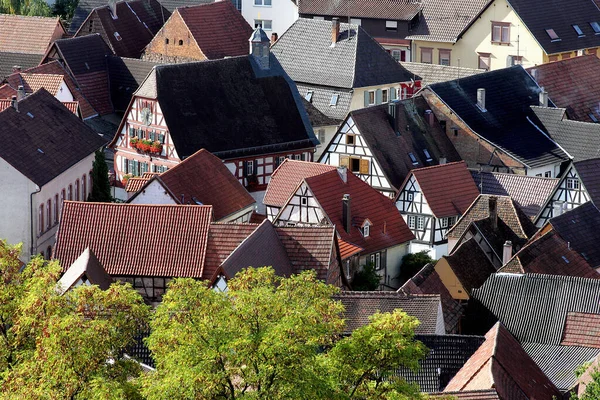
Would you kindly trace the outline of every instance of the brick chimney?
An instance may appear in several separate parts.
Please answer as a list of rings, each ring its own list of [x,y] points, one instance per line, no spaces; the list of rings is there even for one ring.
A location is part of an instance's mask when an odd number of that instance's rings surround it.
[[[345,194],[343,195],[342,204],[342,217],[343,227],[346,232],[349,233],[351,228],[351,223],[352,219],[351,214],[351,205],[350,196],[349,194]]]
[[[23,86],[21,85],[19,85],[17,91],[17,101],[21,101],[22,100],[26,97],[26,94]]]
[[[489,217],[491,221],[492,227],[495,231],[498,227],[498,221],[497,202],[497,198],[495,197],[489,197]]]
[[[502,264],[505,265],[512,257],[512,242],[510,241],[506,241],[503,246],[503,255]]]
[[[340,24],[339,19],[338,17],[334,17],[333,19],[332,17],[332,24],[331,43],[332,41],[331,47],[335,46],[335,43],[337,43],[340,31]]]

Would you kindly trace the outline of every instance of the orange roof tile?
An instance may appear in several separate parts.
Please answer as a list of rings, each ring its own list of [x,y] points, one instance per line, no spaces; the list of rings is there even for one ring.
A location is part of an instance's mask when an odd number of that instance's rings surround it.
[[[208,239],[203,278],[213,280],[216,278],[215,274],[220,266],[227,258],[259,225],[257,224],[226,224],[212,223],[210,229]]]
[[[16,94],[16,90],[7,84],[3,84],[5,85],[0,85],[0,99],[11,99],[13,95],[14,97]]]
[[[75,101],[70,101],[68,102],[62,102],[62,104],[72,112],[77,115],[78,115],[79,109],[79,102]]]
[[[287,202],[290,197],[295,191],[300,183],[306,178],[322,174],[336,169],[336,167],[330,165],[311,162],[300,161],[285,159],[273,173],[266,191],[264,199],[264,204],[272,206],[281,207]]]
[[[61,38],[65,33],[59,18],[35,17],[16,15],[0,14],[0,51],[31,54],[44,54],[53,40]]]
[[[439,218],[463,214],[479,194],[479,190],[475,184],[465,162],[461,161],[412,170],[411,172],[415,177],[434,215]],[[404,182],[407,183],[411,175],[409,174]]]
[[[339,246],[342,260],[345,260],[356,254],[357,254],[364,250],[364,249],[351,243],[347,242],[342,239],[338,239]]]
[[[577,312],[568,312],[565,321],[562,340],[560,345],[567,346],[575,346],[600,348],[600,314],[585,313]]]
[[[56,96],[64,79],[63,75],[59,74],[51,74],[29,73],[20,73],[20,74],[26,93],[30,93],[34,92],[43,87],[44,88],[53,95]]]
[[[139,191],[151,178],[149,176],[148,178],[144,177],[133,177],[128,180],[126,185],[125,190],[128,193],[134,193]]]
[[[11,105],[11,100],[6,100],[0,99],[0,112],[10,107]]]

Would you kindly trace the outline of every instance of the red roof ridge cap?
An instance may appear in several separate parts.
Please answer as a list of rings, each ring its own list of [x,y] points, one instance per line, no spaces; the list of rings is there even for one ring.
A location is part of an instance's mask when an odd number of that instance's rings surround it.
[[[415,169],[411,170],[412,173],[419,172],[424,170],[428,170],[442,167],[451,165],[464,164],[466,165],[465,161],[463,159],[462,161],[450,162],[449,163],[441,164],[425,167]]]

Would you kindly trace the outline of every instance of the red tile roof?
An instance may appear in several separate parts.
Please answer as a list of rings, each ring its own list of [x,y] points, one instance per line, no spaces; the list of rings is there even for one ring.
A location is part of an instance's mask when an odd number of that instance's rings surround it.
[[[0,99],[11,99],[13,95],[14,97],[16,94],[16,90],[11,87],[7,84],[2,84],[4,85],[0,85]]]
[[[342,260],[345,260],[356,254],[357,254],[363,251],[364,249],[351,243],[347,242],[342,239],[338,239],[338,242],[340,250]]]
[[[498,322],[486,335],[486,340],[448,384],[443,392],[495,389],[501,399],[528,399],[539,400],[557,398],[562,398],[560,392],[523,349],[517,340]]]
[[[62,102],[62,104],[72,112],[77,115],[79,115],[79,103],[76,101],[71,101],[67,102]]]
[[[18,15],[0,14],[0,52],[8,52],[34,54],[44,54],[52,42],[66,34],[58,17],[54,18],[25,16]]]
[[[2,111],[10,107],[11,105],[11,100],[4,100],[0,99],[0,111]]]
[[[127,275],[201,278],[207,245],[208,234],[212,215],[212,206],[152,205],[74,202],[66,201],[64,205],[57,237],[54,257],[59,260],[64,269],[71,265],[84,250],[89,247],[110,275]]]
[[[600,68],[600,60],[594,55],[586,55],[535,66],[527,69],[541,87],[548,91],[549,96],[553,103],[558,107],[566,109],[570,119],[587,122],[595,122],[588,116],[591,112],[596,119],[600,121],[600,76],[597,72]]]
[[[365,254],[367,254],[405,243],[415,238],[392,201],[373,188],[349,171],[346,172],[347,180],[345,184],[336,168],[326,173],[308,178],[305,181],[332,224],[336,226],[336,230],[341,239],[352,244],[363,248]],[[350,233],[344,230],[342,218],[342,199],[345,194],[350,194],[352,222]],[[371,223],[369,236],[365,238],[359,228],[367,217]]]
[[[462,400],[501,400],[496,390],[494,389],[490,389],[488,390],[479,390],[456,392],[450,392],[430,393],[429,396],[431,398],[442,398],[446,399],[449,397],[453,399]]]
[[[213,205],[214,220],[218,221],[245,208],[253,205],[255,201],[243,186],[233,175],[221,160],[205,149],[201,149],[174,167],[160,175],[160,179],[179,202],[183,196],[182,204],[197,204],[196,199],[203,204]]]
[[[212,223],[209,232],[203,277],[212,281],[216,278],[216,273],[219,267],[236,248],[249,236],[254,232],[259,225],[257,224],[226,224]]]
[[[600,314],[585,313],[577,312],[568,312],[566,317],[562,340],[560,345],[567,346],[574,346],[600,348]]]
[[[471,204],[479,195],[479,191],[473,180],[465,162],[461,161],[417,169],[411,171],[418,183],[422,192],[434,215],[438,218],[453,216],[464,213]],[[411,176],[409,173],[402,187],[407,183]]]
[[[131,177],[130,180],[129,178],[125,187],[125,191],[128,193],[133,193],[137,192],[149,181],[151,177]]]
[[[230,1],[218,1],[213,3],[178,8],[177,11],[181,16],[199,47],[206,57],[211,60],[227,57],[247,55],[249,51],[249,45],[248,41],[254,30]]]
[[[307,178],[325,173],[336,169],[336,167],[330,165],[311,162],[300,161],[285,159],[277,169],[272,173],[271,178],[264,197],[264,204],[272,206],[281,207],[285,205],[288,200],[293,194],[302,181]]]

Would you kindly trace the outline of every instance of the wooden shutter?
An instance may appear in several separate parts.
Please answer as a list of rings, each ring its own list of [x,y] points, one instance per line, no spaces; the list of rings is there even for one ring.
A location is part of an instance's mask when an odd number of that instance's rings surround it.
[[[367,107],[369,106],[369,91],[365,91],[364,94],[364,106]]]
[[[397,92],[396,88],[392,87],[390,87],[389,90],[389,96],[391,100],[396,100],[397,98]]]
[[[360,174],[368,174],[369,172],[369,160],[367,159],[360,159],[360,166],[359,170]]]
[[[340,159],[340,166],[343,167],[348,167],[349,165],[349,157],[347,156],[341,156]]]
[[[375,95],[375,104],[380,105],[378,104],[382,104],[382,89],[377,89]]]

